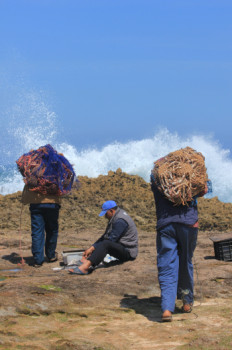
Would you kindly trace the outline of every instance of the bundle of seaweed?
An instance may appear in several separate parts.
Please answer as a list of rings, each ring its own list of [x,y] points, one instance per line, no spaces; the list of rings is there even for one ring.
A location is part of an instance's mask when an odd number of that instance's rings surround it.
[[[189,202],[193,200],[193,197],[204,191],[208,178],[205,165],[204,156],[190,147],[187,147],[171,153],[155,162],[152,172],[154,179],[159,190],[162,193],[175,205],[188,205]]]
[[[59,196],[65,195],[71,191],[72,185],[75,178],[75,173],[72,166],[69,162],[63,155],[58,153],[54,150],[52,146],[48,144],[42,147],[37,150],[33,150],[23,155],[16,161],[18,168],[24,179],[25,184],[29,186],[29,190],[32,191],[38,192],[42,194],[51,194]]]

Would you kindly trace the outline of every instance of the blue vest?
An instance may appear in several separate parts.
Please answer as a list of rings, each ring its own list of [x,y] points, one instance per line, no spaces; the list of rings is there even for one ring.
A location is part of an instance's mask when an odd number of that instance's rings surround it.
[[[182,205],[178,206],[174,206],[172,202],[167,199],[158,189],[155,183],[152,180],[151,184],[151,188],[154,195],[156,207],[157,225],[157,230],[171,223],[179,223],[189,225],[194,225],[198,220],[198,216],[197,203],[196,199],[189,203],[189,206],[184,206]]]

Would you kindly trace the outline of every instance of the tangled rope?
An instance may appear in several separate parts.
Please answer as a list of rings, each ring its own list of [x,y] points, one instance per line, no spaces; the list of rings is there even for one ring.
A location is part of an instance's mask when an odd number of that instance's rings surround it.
[[[48,144],[42,147],[37,150],[33,150],[23,155],[16,161],[18,168],[24,179],[25,184],[29,186],[29,190],[45,194],[61,196],[66,194],[70,192],[72,187],[73,182],[75,178],[75,173],[72,166],[69,162],[63,155],[58,153],[54,150],[52,146]]]
[[[204,160],[205,160],[204,156],[190,147],[187,147],[171,153],[155,162],[152,172],[157,186],[160,192],[164,194],[175,205],[188,205],[189,202],[193,200],[193,197],[204,191],[206,183],[208,179],[207,173]]]

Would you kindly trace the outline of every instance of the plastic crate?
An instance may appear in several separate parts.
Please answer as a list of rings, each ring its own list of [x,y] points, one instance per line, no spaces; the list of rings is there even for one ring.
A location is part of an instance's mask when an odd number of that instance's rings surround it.
[[[214,245],[215,258],[219,260],[228,261],[232,261],[232,238],[231,234],[222,236],[216,237],[209,238],[213,241]]]
[[[64,265],[79,265],[83,255],[84,250],[72,250],[70,251],[63,251],[62,253]]]
[[[229,241],[215,242],[214,243],[214,247],[215,255],[216,259],[226,261],[232,261],[232,240],[227,240]]]

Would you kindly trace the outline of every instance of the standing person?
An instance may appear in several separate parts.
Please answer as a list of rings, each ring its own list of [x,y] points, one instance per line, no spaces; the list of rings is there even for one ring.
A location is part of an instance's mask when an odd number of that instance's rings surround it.
[[[44,259],[44,247],[45,249],[45,254],[47,258],[49,263],[57,261],[58,257],[56,250],[58,235],[58,224],[59,212],[61,205],[61,197],[54,195],[46,195],[35,192],[29,191],[27,184],[24,188],[22,196],[22,204],[30,204],[31,226],[32,246],[31,248],[34,259],[33,267],[39,267],[43,265]],[[44,236],[46,231],[46,237]]]
[[[196,198],[187,205],[182,205],[176,206],[163,195],[158,188],[154,177],[152,173],[151,178],[151,187],[154,197],[156,206],[157,226],[157,240],[156,244],[157,250],[157,257],[158,275],[161,292],[162,321],[172,321],[172,314],[175,308],[175,301],[176,297],[183,300],[182,312],[188,313],[192,311],[193,301],[193,290],[194,286],[193,277],[193,269],[192,258],[196,246],[198,230],[198,214]],[[204,191],[197,196],[202,196],[207,193],[207,185]]]
[[[101,262],[108,253],[122,262],[133,260],[137,257],[138,251],[138,234],[136,226],[131,217],[122,209],[118,207],[115,201],[109,200],[102,205],[102,210],[99,215],[100,217],[104,215],[108,222],[105,232],[94,244],[83,253],[83,264],[80,266],[69,270],[69,272],[74,274],[85,275],[89,273],[89,268],[97,266]]]
[[[61,200],[61,196],[70,193],[75,177],[75,173],[72,166],[66,158],[62,154],[57,152],[52,146],[48,144],[30,152],[22,155],[16,162],[19,170],[23,177],[25,185],[22,196],[22,204],[30,204],[32,245],[32,252],[34,259],[34,266],[38,267],[42,266],[44,259],[44,246],[45,248],[45,254],[49,262],[55,262],[57,258],[56,250],[58,234],[58,222]]]

